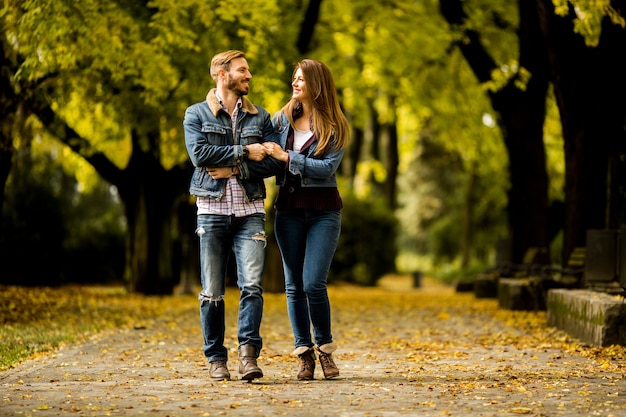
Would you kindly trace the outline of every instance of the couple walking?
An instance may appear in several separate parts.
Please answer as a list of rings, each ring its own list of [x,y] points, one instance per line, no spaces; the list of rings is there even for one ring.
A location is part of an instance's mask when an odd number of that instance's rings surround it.
[[[264,375],[257,361],[263,345],[260,330],[263,309],[262,280],[266,246],[264,201],[266,194],[263,178],[275,176],[279,189],[275,204],[275,235],[282,257],[288,313],[294,337],[294,355],[299,358],[298,379],[313,380],[317,357],[325,378],[334,378],[340,374],[331,354],[336,350],[331,331],[331,312],[327,289],[327,277],[340,234],[342,201],[337,188],[336,174],[349,136],[348,123],[339,105],[331,72],[322,62],[305,58],[296,65],[292,80],[292,98],[271,118],[266,110],[250,102],[246,97],[252,76],[244,52],[232,50],[214,55],[209,71],[217,86],[208,92],[205,100],[186,109],[183,123],[187,150],[195,169],[190,184],[190,193],[196,197],[197,213],[197,234],[200,244],[200,272],[202,289],[199,295],[201,324],[204,340],[204,353],[210,364],[210,376],[216,380],[229,379],[228,350],[224,345],[225,319],[224,301],[226,270],[230,253],[234,254],[240,295],[238,317],[238,354],[240,379],[251,381]]]

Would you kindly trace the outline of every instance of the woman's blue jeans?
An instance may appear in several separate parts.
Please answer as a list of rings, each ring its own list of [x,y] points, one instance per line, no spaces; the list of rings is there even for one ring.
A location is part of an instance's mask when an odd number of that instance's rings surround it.
[[[249,344],[255,346],[259,353],[262,347],[262,339],[259,335],[263,309],[263,301],[261,281],[264,267],[266,242],[264,213],[249,216],[240,217],[217,215],[198,215],[196,233],[199,237],[201,278],[202,290],[199,296],[201,326],[204,338],[204,354],[210,362],[217,360],[227,360],[227,350],[224,346],[225,320],[224,295],[228,260],[232,249],[235,257],[237,272],[237,282],[240,292],[238,319],[238,339],[239,345]]]
[[[319,346],[332,342],[330,305],[327,289],[327,278],[341,231],[341,210],[324,211],[316,210],[277,210],[274,230],[277,242],[282,256],[288,312],[295,340],[295,348],[303,346],[310,347],[314,344],[310,333],[312,327],[315,344]]]

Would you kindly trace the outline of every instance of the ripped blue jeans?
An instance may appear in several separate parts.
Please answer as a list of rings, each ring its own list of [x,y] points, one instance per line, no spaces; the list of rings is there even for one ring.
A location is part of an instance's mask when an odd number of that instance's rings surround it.
[[[234,254],[237,271],[237,282],[240,292],[238,319],[238,339],[239,345],[249,344],[255,346],[259,353],[262,347],[262,339],[260,335],[260,326],[263,312],[262,279],[265,257],[266,238],[265,231],[265,214],[259,214],[243,217],[204,214],[197,216],[197,226],[196,233],[199,237],[201,278],[202,290],[199,295],[201,324],[204,340],[204,354],[210,362],[217,360],[227,360],[228,349],[224,347],[225,321],[224,294],[228,260],[232,250]]]

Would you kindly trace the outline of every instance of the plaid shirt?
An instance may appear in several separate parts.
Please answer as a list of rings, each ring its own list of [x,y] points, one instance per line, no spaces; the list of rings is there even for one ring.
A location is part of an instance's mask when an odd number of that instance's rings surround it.
[[[197,214],[212,214],[242,217],[258,213],[265,213],[264,204],[264,200],[258,200],[251,202],[246,202],[244,191],[238,181],[236,176],[231,176],[227,181],[225,193],[222,199],[216,200],[206,197],[199,196],[196,201],[197,209]],[[240,97],[231,116],[232,130],[234,135],[236,135],[237,116],[242,105],[242,101]],[[224,110],[228,112],[227,108],[222,101],[221,97],[217,97]],[[239,142],[237,137],[235,137],[235,143]]]

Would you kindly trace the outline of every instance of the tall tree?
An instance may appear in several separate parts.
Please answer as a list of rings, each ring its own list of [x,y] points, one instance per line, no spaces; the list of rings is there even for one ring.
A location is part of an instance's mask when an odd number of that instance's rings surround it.
[[[125,209],[128,231],[126,278],[131,290],[149,294],[171,293],[180,273],[174,269],[177,205],[187,203],[190,166],[184,148],[181,121],[185,106],[203,99],[211,84],[208,69],[211,53],[230,48],[246,49],[250,62],[269,66],[268,74],[279,74],[278,52],[260,40],[281,25],[271,24],[271,16],[279,16],[276,4],[271,2],[242,10],[239,5],[218,2],[192,1],[183,5],[167,0],[157,0],[145,3],[88,0],[75,4],[44,0],[37,2],[6,1],[2,16],[3,49],[23,58],[11,68],[9,79],[14,89],[28,85],[39,87],[22,89],[28,112],[36,115],[45,128],[96,168],[100,175],[117,187]],[[255,87],[273,89],[278,83],[276,76],[255,78]]]
[[[508,208],[509,233],[512,244],[511,260],[520,264],[528,248],[542,248],[544,256],[534,261],[546,264],[550,262],[548,247],[548,182],[543,137],[546,98],[549,82],[549,67],[536,12],[525,0],[519,0],[519,67],[505,79],[504,84],[488,92],[493,108],[496,112],[508,153],[510,185]],[[485,84],[493,82],[493,74],[498,72],[501,66],[491,55],[481,40],[481,34],[470,24],[465,2],[458,0],[440,0],[441,13],[459,35],[457,44],[479,81]],[[500,22],[502,17],[494,14],[493,18]]]
[[[560,114],[565,144],[566,174],[566,204],[563,259],[567,260],[576,247],[586,247],[586,232],[590,229],[618,228],[625,223],[623,190],[626,185],[623,177],[614,174],[625,168],[619,160],[624,157],[626,138],[626,103],[623,98],[626,94],[626,63],[623,58],[626,39],[623,2],[613,1],[614,9],[604,2],[593,3],[576,1],[537,0],[535,4],[539,12],[541,27],[548,50],[556,99]]]
[[[492,157],[503,149],[501,143],[494,144],[499,136],[498,129],[480,122],[484,115],[492,111],[466,64],[458,60],[458,53],[450,53],[451,34],[439,13],[438,1],[418,2],[397,0],[374,3],[364,0],[327,0],[324,4],[315,43],[320,46],[311,52],[330,64],[336,74],[338,87],[343,93],[343,101],[349,112],[352,126],[351,142],[344,170],[351,179],[357,195],[383,195],[390,208],[399,203],[398,212],[411,227],[404,227],[401,234],[411,233],[413,242],[401,245],[401,249],[420,248],[421,254],[431,255],[436,245],[444,250],[441,262],[454,258],[461,232],[459,213],[460,199],[453,195],[464,192],[460,187],[452,187],[449,194],[442,192],[441,184],[431,183],[418,188],[411,184],[399,196],[396,187],[399,177],[420,175],[418,171],[435,161],[411,158],[413,153],[429,159],[431,153],[423,152],[422,129],[430,130],[430,134],[446,151],[461,156],[461,164],[441,165],[445,171],[432,176],[433,181],[452,175],[453,170],[460,169],[459,176],[466,176],[470,171],[485,177],[472,192],[482,196],[469,221],[481,227],[466,228],[477,233],[466,233],[467,241],[462,245],[472,248],[472,254],[485,258],[483,247],[501,232],[501,211],[492,209],[505,199],[500,195],[506,179],[500,174],[506,158]],[[486,228],[496,223],[497,231]],[[432,222],[446,223],[434,228]],[[344,16],[340,20],[325,16]],[[503,45],[498,52],[511,49]],[[470,182],[461,180],[461,187]],[[403,187],[407,187],[407,181],[401,181]]]
[[[416,20],[420,20],[428,15],[424,10],[424,5],[414,2],[400,1],[373,3],[363,0],[355,0],[350,2],[330,1],[324,3],[322,11],[327,11],[327,20],[323,20],[317,43],[324,46],[313,51],[335,68],[339,87],[345,89],[344,101],[353,123],[353,139],[347,154],[348,164],[344,171],[355,177],[357,173],[357,161],[361,161],[360,172],[368,175],[377,194],[382,195],[390,209],[395,209],[397,204],[396,188],[399,163],[399,109],[412,101],[405,84],[409,67],[416,64],[422,56],[429,54],[419,50],[413,43],[419,35],[415,33]],[[329,18],[336,15],[346,16],[343,21]],[[328,49],[329,44],[336,46]]]
[[[313,39],[314,30],[319,18],[320,8],[322,0],[309,0],[303,21],[301,25],[299,35],[296,44],[298,50],[301,55],[305,55],[310,49],[311,40]]]
[[[2,218],[2,208],[4,200],[4,195],[5,185],[11,169],[13,152],[13,130],[17,123],[16,119],[18,106],[19,106],[18,96],[15,92],[11,83],[11,77],[16,66],[11,57],[11,51],[6,49],[7,42],[5,37],[7,32],[0,26],[2,30],[2,41],[0,41],[0,112],[3,116],[0,122],[0,222]]]

